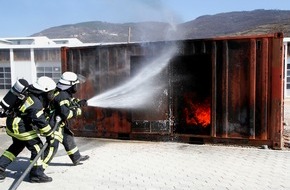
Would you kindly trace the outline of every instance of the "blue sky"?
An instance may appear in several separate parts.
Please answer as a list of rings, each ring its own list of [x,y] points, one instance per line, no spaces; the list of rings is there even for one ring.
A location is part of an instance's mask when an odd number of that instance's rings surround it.
[[[115,23],[137,22],[146,21],[159,21],[173,23],[183,23],[204,15],[212,15],[223,12],[242,11],[249,11],[257,9],[268,9],[290,10],[290,0],[0,0],[0,21],[1,25],[0,30],[0,37],[15,37],[28,36],[51,27],[90,21],[101,21]]]

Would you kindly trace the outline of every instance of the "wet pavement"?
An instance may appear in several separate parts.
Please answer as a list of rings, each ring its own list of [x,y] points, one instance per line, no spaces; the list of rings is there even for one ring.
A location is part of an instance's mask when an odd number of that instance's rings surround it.
[[[62,146],[50,166],[46,169],[46,174],[54,179],[51,183],[38,184],[27,182],[27,176],[17,189],[22,190],[29,190],[33,189],[50,190],[50,189],[75,190],[136,189],[146,189],[150,190],[159,189],[165,190],[176,189],[184,190],[201,189],[272,189],[290,189],[290,150],[279,150],[261,149],[254,147],[222,146],[212,145],[197,145],[181,143],[167,142],[154,142],[132,141],[88,138],[80,138],[76,138],[78,146],[82,153],[90,156],[90,159],[86,161],[81,165],[73,166],[69,158],[64,151]],[[21,175],[29,163],[29,151],[25,150],[18,156],[17,160],[10,165],[6,171],[7,177],[0,185],[1,190],[9,189]],[[11,144],[10,138],[2,131],[0,134],[0,154]]]

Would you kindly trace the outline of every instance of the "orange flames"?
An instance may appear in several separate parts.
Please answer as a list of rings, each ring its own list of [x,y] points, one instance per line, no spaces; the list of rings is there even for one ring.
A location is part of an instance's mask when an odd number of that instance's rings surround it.
[[[187,125],[198,125],[203,127],[207,127],[210,123],[211,117],[211,108],[210,99],[208,98],[201,102],[199,101],[194,101],[192,96],[188,95],[185,95],[184,97],[185,103],[186,105],[184,110],[185,120]]]

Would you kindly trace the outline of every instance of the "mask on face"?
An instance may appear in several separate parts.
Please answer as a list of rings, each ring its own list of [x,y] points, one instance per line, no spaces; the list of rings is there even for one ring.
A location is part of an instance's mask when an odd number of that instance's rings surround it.
[[[73,85],[70,89],[70,92],[73,94],[77,92],[77,85]]]
[[[54,98],[54,90],[50,91],[46,93],[46,97],[49,102],[53,100]]]

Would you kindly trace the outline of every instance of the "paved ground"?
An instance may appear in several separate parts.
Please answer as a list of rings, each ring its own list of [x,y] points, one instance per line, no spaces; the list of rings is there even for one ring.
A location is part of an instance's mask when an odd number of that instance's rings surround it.
[[[77,142],[82,153],[90,155],[90,159],[79,166],[73,166],[62,148],[60,150],[45,173],[53,178],[53,182],[44,184],[35,184],[27,182],[27,178],[19,185],[18,190],[29,190],[33,189],[50,190],[62,189],[63,190],[76,190],[135,189],[146,189],[150,190],[159,189],[165,190],[176,189],[184,190],[201,189],[272,189],[290,189],[290,150],[275,150],[254,148],[202,145],[197,145],[167,142],[154,142],[126,141],[102,139],[76,138]],[[29,152],[26,149],[9,168],[7,171],[7,178],[0,185],[1,190],[9,189],[13,183],[17,180],[28,165]],[[10,140],[4,132],[0,132],[0,154],[9,146]]]

